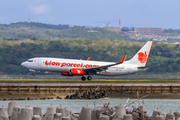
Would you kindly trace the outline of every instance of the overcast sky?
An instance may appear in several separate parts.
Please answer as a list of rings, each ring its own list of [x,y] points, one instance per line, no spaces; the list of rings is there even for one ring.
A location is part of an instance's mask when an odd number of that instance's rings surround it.
[[[167,28],[180,29],[180,0],[0,0],[0,23],[2,24],[6,23],[6,24],[25,21],[39,22],[51,24],[66,24],[70,25],[91,26],[106,26],[106,22],[111,22],[110,26],[118,26],[119,24],[117,20],[121,19],[123,21],[121,24],[122,27],[158,27],[162,28],[167,29]]]

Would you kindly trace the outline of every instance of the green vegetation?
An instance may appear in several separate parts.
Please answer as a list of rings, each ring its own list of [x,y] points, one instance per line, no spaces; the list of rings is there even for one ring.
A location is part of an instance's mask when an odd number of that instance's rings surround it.
[[[29,73],[28,69],[24,68],[20,64],[30,58],[37,57],[55,57],[60,58],[81,59],[86,59],[91,56],[91,60],[104,61],[119,61],[127,53],[127,60],[133,57],[138,50],[146,43],[144,42],[133,42],[116,40],[112,41],[108,40],[98,40],[80,39],[61,39],[52,41],[42,40],[35,40],[25,39],[23,40],[17,40],[19,41],[14,40],[8,41],[10,40],[0,40],[0,74],[25,74]],[[160,66],[151,67],[143,74],[178,74],[180,71],[180,45],[160,43],[154,43],[147,65],[156,65],[160,64]]]
[[[165,34],[166,33],[170,33],[176,35],[180,35],[180,29],[164,29]]]
[[[109,31],[102,28],[94,27],[77,26],[61,25],[62,24],[56,25],[48,24],[32,22],[16,22],[18,23],[4,24],[0,24],[0,39],[7,40],[21,40],[25,39],[40,40],[54,40],[68,38],[81,38],[93,40],[100,40],[104,39],[113,40],[129,40],[133,41],[133,39],[131,39],[127,36],[123,36],[114,32]],[[169,33],[175,35],[180,35],[180,29],[175,29],[177,30],[171,29],[164,29],[164,33]],[[179,41],[180,43],[180,40],[170,40],[167,42],[175,42]],[[142,39],[141,41],[147,41],[146,39]]]
[[[30,58],[39,57],[56,57],[61,58],[82,59],[86,59],[91,56],[91,60],[104,61],[119,61],[127,53],[127,59],[129,59],[144,45],[146,40],[144,39],[138,42],[137,41],[131,42],[129,41],[134,41],[125,36],[123,37],[116,33],[105,30],[105,29],[80,26],[58,25],[45,24],[41,23],[29,22],[17,22],[19,23],[7,24],[0,24],[0,74],[26,74],[30,72],[25,68],[20,65],[22,62]],[[151,54],[147,65],[156,65],[160,64],[160,66],[152,67],[147,70],[144,74],[176,74],[180,73],[180,46],[174,44],[154,43]],[[163,32],[170,33],[180,35],[180,30],[167,29]],[[172,40],[168,40],[168,42],[176,42]]]
[[[71,27],[67,25],[55,25],[39,23],[31,22],[30,23],[26,22],[19,22],[17,23],[10,24],[8,25],[4,24],[0,24],[0,39],[13,40],[31,39],[34,40],[53,40],[65,38],[84,38],[94,40],[108,39],[112,40],[119,39],[129,39],[129,37],[123,37],[116,33],[100,28],[96,28],[81,26],[73,26]]]

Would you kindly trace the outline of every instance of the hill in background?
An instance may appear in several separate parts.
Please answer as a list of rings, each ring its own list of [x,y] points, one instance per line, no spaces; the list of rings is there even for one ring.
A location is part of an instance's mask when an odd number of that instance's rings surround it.
[[[103,28],[96,28],[80,26],[58,25],[53,25],[40,23],[30,22],[17,22],[19,23],[5,24],[0,24],[0,70],[0,74],[26,74],[30,72],[25,68],[20,65],[22,62],[30,58],[37,57],[52,57],[76,59],[86,59],[91,56],[92,60],[105,61],[118,61],[126,54],[128,55],[126,59],[130,59],[145,43],[139,41],[148,41],[148,39],[142,39],[138,41],[140,42],[135,41],[131,42],[126,40],[134,40],[126,36],[122,37],[120,34],[106,30]],[[144,74],[180,74],[180,48],[179,44],[154,43],[150,57],[148,61],[148,65],[155,65],[160,64],[160,66],[154,67],[149,68]],[[167,29],[163,32],[179,35],[180,34],[180,30]],[[178,42],[175,40],[168,40],[171,42]]]
[[[141,28],[131,27],[133,28],[124,27],[120,29],[119,27],[94,27],[78,26],[60,25],[62,24],[56,25],[42,23],[30,22],[16,22],[18,23],[4,24],[0,24],[0,39],[11,40],[20,40],[24,39],[41,40],[54,40],[68,38],[83,38],[93,40],[100,40],[104,39],[115,40],[137,40],[141,41],[154,40],[173,42],[180,42],[180,30],[169,29],[155,28]]]
[[[0,24],[0,39],[6,39],[13,40],[11,39],[18,40],[26,39],[41,40],[53,40],[65,38],[84,38],[93,40],[110,39],[108,40],[124,39],[128,39],[128,37],[124,36],[123,37],[118,34],[114,32],[109,31],[102,28],[95,28],[82,26],[78,26],[60,25],[54,25],[41,23],[29,22],[17,22],[19,23],[5,24]]]

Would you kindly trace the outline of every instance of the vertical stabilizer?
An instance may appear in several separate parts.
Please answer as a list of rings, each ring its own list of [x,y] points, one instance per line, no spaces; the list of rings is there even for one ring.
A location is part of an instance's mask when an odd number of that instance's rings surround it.
[[[133,58],[126,62],[130,64],[135,64],[141,66],[146,66],[150,53],[153,43],[153,41],[148,41],[134,56]]]

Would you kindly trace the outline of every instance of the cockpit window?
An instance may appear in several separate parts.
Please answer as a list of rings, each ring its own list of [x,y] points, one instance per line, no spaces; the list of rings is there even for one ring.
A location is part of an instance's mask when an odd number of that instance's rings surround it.
[[[33,60],[28,60],[28,62],[33,62]]]

